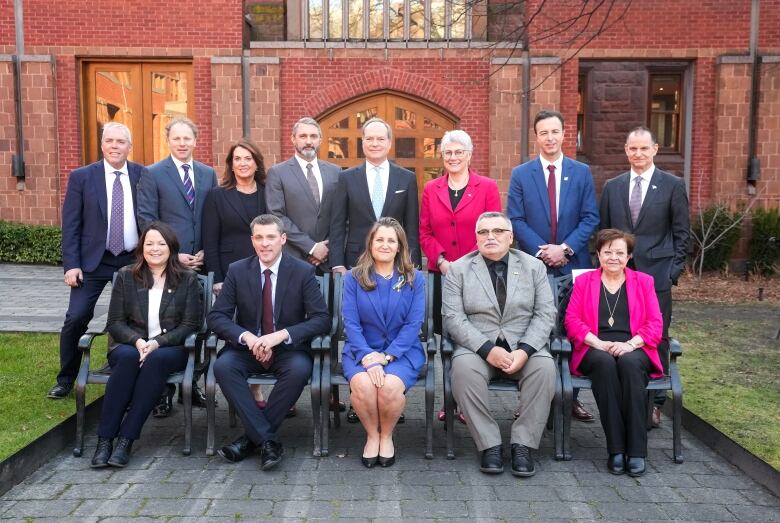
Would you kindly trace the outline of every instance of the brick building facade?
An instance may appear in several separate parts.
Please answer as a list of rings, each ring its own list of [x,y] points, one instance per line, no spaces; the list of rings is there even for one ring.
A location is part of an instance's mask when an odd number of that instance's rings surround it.
[[[609,17],[600,11],[586,28],[580,19],[564,32],[557,21],[583,4],[576,0],[562,2],[479,0],[466,15],[457,11],[457,5],[433,0],[389,0],[385,19],[361,18],[359,24],[337,25],[354,15],[349,4],[316,0],[206,0],[169,5],[151,1],[86,3],[24,1],[24,51],[21,76],[26,177],[22,186],[11,174],[11,158],[15,151],[14,68],[15,41],[13,0],[0,0],[0,219],[57,225],[69,171],[94,158],[92,136],[97,132],[89,108],[95,105],[87,72],[95,63],[139,68],[139,79],[163,78],[160,67],[186,68],[185,108],[171,97],[167,107],[190,114],[201,128],[195,157],[222,170],[228,145],[242,135],[244,108],[248,105],[249,133],[260,145],[268,166],[293,154],[288,137],[292,123],[305,114],[325,119],[365,102],[366,108],[388,95],[430,112],[398,108],[390,115],[405,132],[405,158],[427,157],[435,143],[415,133],[453,127],[465,129],[475,141],[474,168],[496,179],[505,193],[511,168],[520,162],[523,131],[523,69],[528,63],[513,41],[519,25],[529,21],[530,115],[543,108],[559,109],[566,117],[566,153],[591,163],[598,188],[628,166],[621,148],[628,128],[660,121],[670,145],[657,158],[657,164],[686,178],[693,207],[747,199],[747,149],[752,65],[748,57],[752,2],[658,0],[653,3],[616,1]],[[780,0],[761,2],[758,49],[761,58],[756,136],[761,173],[755,187],[764,206],[777,207],[780,202]],[[125,111],[125,118],[137,118],[136,142],[145,134],[144,161],[158,145],[159,127],[149,123],[162,109],[148,109],[141,103],[142,110]],[[335,124],[331,146],[323,144],[322,154],[351,161],[358,146]],[[427,6],[430,21],[401,11],[410,6]],[[607,28],[575,54],[604,20]],[[342,12],[320,13],[324,4],[343,5]],[[422,182],[436,173],[425,166],[416,171]],[[165,97],[166,91],[152,85],[150,93]],[[533,131],[528,134],[530,154],[534,154]],[[119,73],[108,76],[121,83],[125,77]],[[109,118],[117,108],[109,103]]]

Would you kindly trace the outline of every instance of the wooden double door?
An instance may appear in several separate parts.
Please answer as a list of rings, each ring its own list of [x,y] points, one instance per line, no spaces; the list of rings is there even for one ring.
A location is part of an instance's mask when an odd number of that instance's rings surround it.
[[[417,178],[418,194],[421,198],[423,185],[441,174],[442,164],[438,149],[444,132],[455,128],[456,122],[454,118],[424,103],[394,93],[384,92],[355,100],[332,111],[319,120],[323,133],[323,140],[319,153],[321,158],[344,168],[352,167],[363,161],[361,126],[372,117],[383,118],[393,129],[393,143],[389,156],[393,161],[415,173]]]
[[[192,118],[194,113],[193,100],[194,89],[192,64],[177,62],[106,62],[84,61],[82,65],[83,152],[85,164],[101,159],[100,138],[103,126],[110,122],[119,122],[128,126],[132,133],[133,145],[129,160],[148,165],[166,157],[169,153],[164,129],[171,119],[181,116]]]

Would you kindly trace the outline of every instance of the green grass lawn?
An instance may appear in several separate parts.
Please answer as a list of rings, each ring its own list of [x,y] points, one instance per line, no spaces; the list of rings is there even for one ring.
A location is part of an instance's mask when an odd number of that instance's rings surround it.
[[[675,303],[671,334],[679,339],[683,348],[683,356],[678,360],[683,380],[685,407],[776,468],[780,470],[780,341],[772,339],[780,323],[780,307],[769,305],[707,305],[687,303]]]
[[[0,333],[0,417],[0,461],[6,458],[75,413],[75,398],[73,394],[62,400],[55,401],[45,398],[49,388],[54,385],[59,367],[58,336],[54,334],[10,333]],[[105,362],[105,343],[96,342],[92,365],[102,366]],[[87,403],[103,394],[103,386],[87,387]]]

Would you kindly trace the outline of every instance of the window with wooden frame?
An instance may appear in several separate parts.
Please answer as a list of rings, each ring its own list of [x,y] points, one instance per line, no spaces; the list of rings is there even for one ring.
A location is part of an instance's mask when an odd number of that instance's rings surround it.
[[[648,126],[656,136],[660,152],[681,153],[681,123],[683,94],[682,90],[683,82],[683,74],[676,72],[653,72],[649,74],[648,91]]]
[[[577,123],[576,148],[578,153],[586,153],[586,117],[587,91],[587,74],[580,74],[578,77],[578,92],[577,115]]]

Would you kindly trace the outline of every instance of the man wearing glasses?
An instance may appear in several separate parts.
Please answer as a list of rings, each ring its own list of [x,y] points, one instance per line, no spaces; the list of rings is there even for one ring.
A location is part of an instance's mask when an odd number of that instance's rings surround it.
[[[521,477],[534,476],[535,468],[531,451],[539,446],[554,393],[556,373],[555,364],[548,350],[549,339],[556,313],[544,263],[530,255],[510,248],[513,238],[510,221],[502,212],[485,212],[477,219],[476,230],[478,251],[468,254],[451,264],[443,288],[443,320],[445,328],[455,346],[452,360],[451,381],[454,396],[467,421],[467,426],[481,454],[480,470],[488,475],[504,472],[502,442],[499,427],[489,411],[488,382],[497,376],[519,381],[519,415],[512,425],[510,441],[512,474]]]

